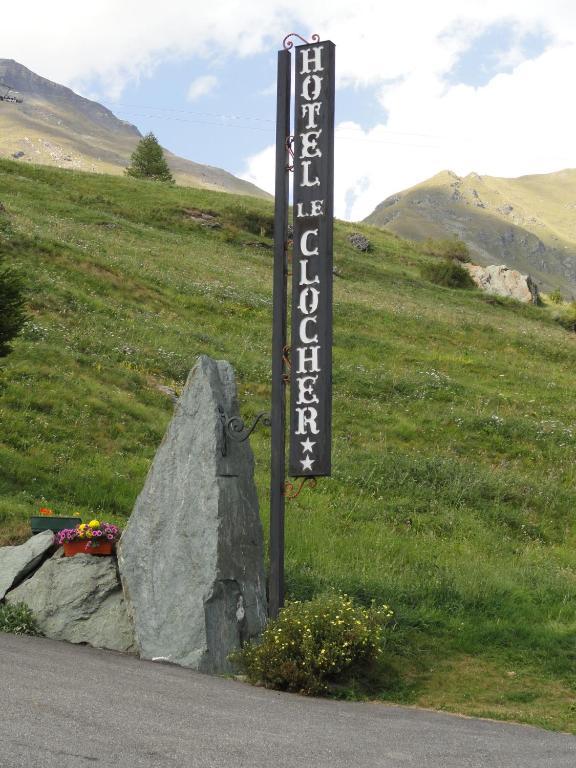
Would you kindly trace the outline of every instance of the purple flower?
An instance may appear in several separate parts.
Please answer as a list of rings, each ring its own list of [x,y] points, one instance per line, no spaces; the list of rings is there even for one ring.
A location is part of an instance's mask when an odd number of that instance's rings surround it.
[[[64,529],[57,533],[57,540],[58,544],[62,544],[66,541],[71,541],[75,540],[77,533],[75,529]]]

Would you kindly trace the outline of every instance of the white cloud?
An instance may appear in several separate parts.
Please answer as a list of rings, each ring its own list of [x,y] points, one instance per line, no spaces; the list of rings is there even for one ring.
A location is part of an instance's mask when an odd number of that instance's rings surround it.
[[[275,183],[275,148],[273,145],[267,147],[263,150],[247,160],[245,170],[241,177],[253,183],[274,195]]]
[[[345,82],[374,82],[381,103],[386,112],[386,122],[367,130],[354,122],[337,126],[336,141],[335,209],[339,218],[364,219],[382,199],[448,168],[462,175],[475,171],[487,175],[510,176],[546,172],[576,166],[573,135],[576,122],[576,103],[570,96],[570,75],[576,70],[576,10],[561,2],[538,14],[534,3],[501,3],[504,13],[518,11],[524,29],[545,27],[552,39],[547,49],[534,60],[518,62],[511,73],[497,75],[481,88],[463,85],[450,85],[445,78],[458,56],[482,30],[502,16],[490,2],[476,8],[478,16],[472,17],[473,1],[465,5],[470,18],[463,20],[452,6],[452,22],[446,11],[452,3],[440,2],[440,24],[425,11],[423,23],[415,26],[415,40],[399,34],[400,44],[408,48],[411,58],[394,54],[399,44],[389,39],[369,53],[367,68],[354,74],[352,52],[344,59],[337,48],[337,65]],[[246,175],[252,182],[271,190],[268,166],[272,154],[270,148],[247,160]],[[403,17],[390,21],[397,33]],[[379,79],[375,52],[381,56]]]
[[[340,123],[336,132],[335,212],[338,217],[357,220],[365,217],[387,196],[417,183],[445,169],[450,169],[461,175],[476,171],[483,175],[515,176],[531,173],[543,173],[576,166],[573,135],[576,122],[576,105],[567,92],[567,74],[576,71],[576,44],[551,49],[535,60],[522,63],[510,74],[499,75],[482,88],[460,85],[448,87],[438,78],[426,73],[416,73],[386,90],[382,98],[388,113],[387,123],[365,130],[356,123]],[[244,177],[269,191],[273,191],[273,148],[269,147],[247,161]]]
[[[180,57],[202,57],[211,63],[277,49],[287,31],[294,29],[307,36],[315,31],[337,43],[336,62],[340,85],[369,86],[386,111],[386,122],[369,130],[351,124],[339,127],[336,166],[337,214],[361,218],[382,198],[446,167],[461,173],[473,171],[507,176],[574,166],[574,128],[576,121],[571,78],[576,69],[576,4],[571,0],[441,0],[407,0],[394,6],[375,0],[330,0],[219,0],[204,4],[181,0],[168,0],[160,10],[153,0],[100,0],[96,3],[79,3],[75,0],[24,0],[19,10],[27,24],[14,24],[2,44],[2,56],[12,57],[52,79],[82,90],[86,83],[112,98],[119,96],[127,83],[149,75],[159,64]],[[446,75],[476,36],[495,24],[510,24],[521,32],[542,31],[550,42],[546,51],[536,59],[524,62],[513,50],[515,70],[496,77],[481,88],[447,84]],[[271,149],[265,149],[247,162],[246,175],[258,184],[271,189]]]
[[[24,0],[18,10],[27,23],[11,25],[10,33],[2,38],[2,56],[16,59],[49,78],[81,90],[85,83],[96,78],[100,80],[103,93],[110,97],[119,96],[127,83],[149,74],[161,63],[179,57],[199,56],[209,60],[225,56],[246,56],[270,47],[271,40],[281,38],[289,17],[289,1],[271,2],[256,0],[246,3],[239,0],[217,0],[202,4],[188,0],[169,0],[160,7],[152,0],[102,0],[79,3],[75,0]]]
[[[218,77],[211,75],[205,75],[199,77],[192,81],[187,92],[187,100],[192,102],[213,91],[218,83]]]
[[[319,0],[214,0],[210,3],[192,3],[188,0],[169,0],[160,9],[154,0],[100,0],[96,3],[79,3],[75,0],[23,0],[19,11],[27,23],[12,25],[2,44],[2,55],[15,58],[52,79],[74,85],[98,76],[105,91],[120,91],[127,82],[148,74],[158,64],[171,58],[195,55],[210,59],[232,56],[244,56],[279,47],[287,30],[296,29],[306,36],[316,31],[336,42],[339,77],[345,82],[378,84],[388,79],[407,75],[424,67],[431,72],[444,71],[472,37],[497,20],[507,20],[524,29],[543,26],[560,39],[570,39],[576,26],[576,8],[570,0],[502,0],[439,0],[432,4],[424,0],[407,0],[390,11],[388,4],[371,0],[333,0],[329,3]]]

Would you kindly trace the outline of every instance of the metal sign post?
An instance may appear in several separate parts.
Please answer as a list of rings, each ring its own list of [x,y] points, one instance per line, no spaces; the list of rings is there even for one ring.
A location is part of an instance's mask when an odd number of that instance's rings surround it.
[[[285,475],[286,403],[284,369],[284,361],[286,346],[287,304],[287,260],[288,238],[289,164],[288,138],[290,129],[291,56],[289,50],[278,51],[278,84],[277,101],[274,247],[272,364],[272,368],[270,526],[269,615],[275,619],[284,602],[284,516],[285,508],[284,485]]]
[[[294,486],[285,482],[286,462],[286,382],[291,379],[290,423],[290,476],[302,478],[301,486],[290,498],[298,495],[304,482],[331,473],[332,304],[333,159],[334,155],[334,44],[315,35],[311,44],[293,32],[284,39],[284,50],[278,52],[278,68],[274,248],[271,437],[270,545],[269,614],[275,619],[284,602],[284,521],[286,489]],[[285,369],[288,349],[287,341],[288,213],[289,192],[288,173],[294,169],[294,253],[292,270],[292,344],[290,376]],[[296,76],[295,112],[296,134],[294,141],[293,166],[290,165],[291,148],[290,121],[291,48],[293,35],[305,43],[295,48]]]

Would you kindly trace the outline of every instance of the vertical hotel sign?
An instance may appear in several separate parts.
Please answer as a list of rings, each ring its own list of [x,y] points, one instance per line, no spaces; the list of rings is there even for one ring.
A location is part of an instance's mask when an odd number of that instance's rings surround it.
[[[334,149],[335,46],[330,40],[295,47],[295,125],[294,148],[292,299],[290,439],[289,474],[293,477],[326,476],[331,474],[332,351],[333,183]]]

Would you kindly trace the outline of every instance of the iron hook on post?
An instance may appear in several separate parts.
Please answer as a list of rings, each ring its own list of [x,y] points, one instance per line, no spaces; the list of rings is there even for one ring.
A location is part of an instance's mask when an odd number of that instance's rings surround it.
[[[305,484],[308,483],[311,489],[317,488],[317,479],[312,476],[303,477],[297,490],[295,490],[295,484],[287,480],[284,485],[284,495],[285,499],[290,500],[297,498],[303,490]]]
[[[295,135],[289,135],[286,139],[286,148],[291,158],[292,163],[286,166],[286,170],[289,172],[294,172],[294,154],[293,147],[295,139]]]
[[[290,382],[291,358],[290,360],[291,346],[287,344],[283,349],[282,356],[283,368],[284,372],[282,378],[285,384],[289,384]]]

